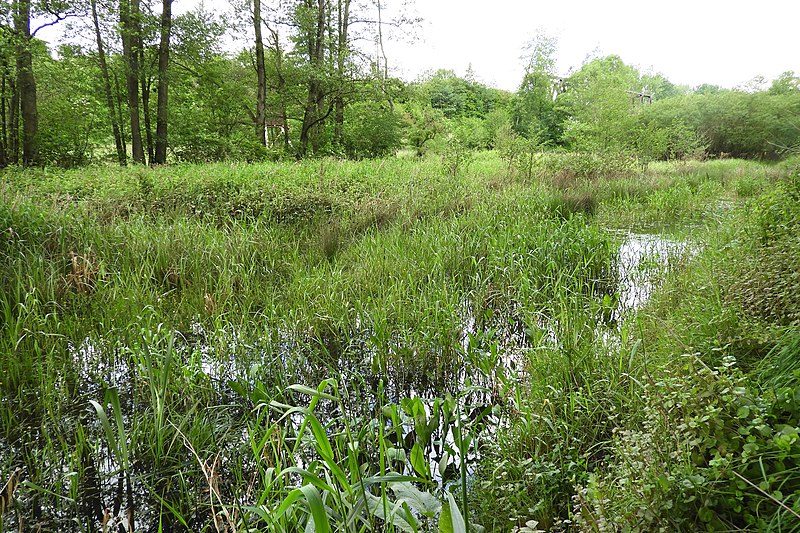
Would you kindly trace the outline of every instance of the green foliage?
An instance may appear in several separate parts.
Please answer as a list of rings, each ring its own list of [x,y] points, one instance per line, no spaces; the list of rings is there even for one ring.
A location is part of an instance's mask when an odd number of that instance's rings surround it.
[[[732,288],[732,296],[739,301],[748,312],[758,317],[782,324],[796,323],[800,318],[800,294],[797,274],[800,270],[800,188],[800,178],[795,174],[769,194],[759,198],[754,210],[754,232],[758,239],[757,244],[749,261],[743,265],[739,279]]]
[[[553,100],[556,90],[555,56],[557,44],[554,38],[544,35],[539,35],[526,47],[530,56],[522,82],[513,101],[512,123],[515,132],[526,138],[536,139],[545,144],[555,144],[561,141],[564,116]]]
[[[54,60],[48,56],[41,57],[35,66],[38,80],[38,104],[40,125],[39,144],[39,152],[42,160],[54,165],[69,168],[88,164],[91,160],[94,151],[104,143],[105,137],[100,131],[105,111],[99,100],[97,89],[93,82],[98,70],[93,60],[79,49],[64,46],[59,50],[59,60]]]
[[[438,138],[444,132],[446,127],[443,114],[440,110],[427,106],[414,103],[408,105],[404,113],[404,122],[406,126],[406,135],[409,143],[418,157],[422,157],[428,149],[431,142]]]
[[[796,76],[793,71],[786,71],[773,81],[767,92],[773,95],[790,95],[800,93],[800,77]]]
[[[661,73],[644,73],[641,77],[641,84],[643,88],[643,92],[650,95],[654,101],[657,101],[685,94],[689,89],[676,86]]]
[[[631,134],[635,128],[636,119],[630,96],[627,91],[637,91],[641,88],[638,74],[635,69],[624,64],[618,56],[591,59],[567,79],[567,90],[558,96],[557,103],[569,116],[565,126],[564,137],[570,147],[583,151],[598,151],[625,150],[633,145],[635,138]]]
[[[541,147],[538,138],[533,138],[529,139],[519,136],[508,123],[498,129],[495,140],[495,147],[506,163],[508,172],[515,172],[522,176],[528,180],[532,179]]]
[[[552,181],[558,187],[568,187],[582,181],[592,181],[602,179],[611,179],[629,177],[636,171],[638,161],[632,156],[622,153],[568,152],[552,152],[546,154],[539,163],[543,175]]]
[[[442,163],[445,174],[455,178],[467,169],[474,158],[474,153],[469,145],[472,131],[465,129],[459,129],[454,132],[449,134],[445,142],[445,146],[442,152]]]
[[[682,378],[664,377],[641,387],[643,401],[641,429],[620,431],[615,436],[612,454],[608,459],[609,468],[594,476],[579,493],[575,513],[583,527],[598,528],[607,520],[631,530],[743,529],[774,530],[797,523],[800,455],[800,415],[799,390],[785,389],[773,397],[760,397],[736,368],[731,359],[714,371],[702,365],[690,368],[694,375],[688,382]]]
[[[439,70],[429,75],[415,87],[415,91],[419,93],[419,99],[423,104],[429,102],[432,108],[439,110],[448,119],[468,117],[475,118],[483,118],[500,104],[503,97],[500,91],[486,87],[474,80],[459,78],[453,71],[445,70]]]
[[[400,118],[380,104],[372,102],[362,102],[352,104],[347,108],[344,135],[344,146],[347,156],[354,159],[382,157],[388,155],[399,147],[401,139],[401,125]]]
[[[796,501],[798,412],[796,386],[796,332],[779,337],[771,318],[745,314],[730,289],[747,254],[781,243],[796,248],[794,180],[772,189],[787,167],[731,160],[656,163],[637,173],[635,161],[590,153],[539,152],[530,179],[507,179],[509,161],[494,152],[472,153],[468,171],[443,169],[439,157],[353,161],[326,159],[288,163],[181,165],[159,168],[6,171],[0,193],[0,372],[0,466],[5,472],[24,462],[28,483],[18,489],[7,526],[13,528],[38,505],[42,524],[67,520],[99,530],[106,507],[115,526],[123,525],[131,501],[137,528],[274,531],[329,528],[334,531],[513,530],[626,527],[634,529],[791,528]],[[690,220],[698,246],[688,245],[654,267],[653,296],[641,313],[622,309],[620,235],[605,228]],[[742,317],[766,324],[749,332],[774,349],[752,379],[724,356],[742,353],[749,327]],[[723,212],[721,198],[735,199],[738,179],[755,179],[767,195]],[[507,128],[510,140],[526,142]]]
[[[498,148],[497,142],[500,135],[504,135],[504,131],[511,127],[511,117],[509,113],[503,109],[496,109],[487,115],[483,123],[487,136],[486,140],[488,148]]]
[[[691,130],[708,144],[708,152],[713,154],[749,158],[777,158],[783,155],[787,149],[797,144],[800,134],[792,120],[800,111],[800,93],[796,92],[780,95],[761,92],[751,94],[735,91],[721,91],[714,93],[699,93],[658,101],[644,110],[643,119],[648,124],[658,129],[668,129],[676,125]]]
[[[774,346],[763,360],[759,361],[756,366],[756,374],[762,389],[767,390],[773,390],[796,389],[800,384],[800,343],[800,332],[796,326],[787,329],[780,337]]]
[[[688,159],[704,159],[709,143],[693,129],[681,122],[676,121],[668,125],[655,123],[649,120],[649,116],[646,111],[641,117],[641,125],[632,131],[635,141],[632,146],[635,153],[642,162],[657,160]]]

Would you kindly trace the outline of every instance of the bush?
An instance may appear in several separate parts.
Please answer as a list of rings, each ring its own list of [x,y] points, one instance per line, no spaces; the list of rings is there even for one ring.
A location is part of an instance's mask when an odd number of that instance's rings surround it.
[[[183,162],[204,163],[229,160],[253,162],[278,159],[278,152],[262,145],[251,132],[235,132],[227,137],[221,136],[213,132],[198,129],[181,135],[175,135],[172,150],[178,160]]]
[[[606,468],[594,474],[588,483],[579,489],[574,510],[582,529],[601,530],[609,521],[619,530],[641,531],[736,530],[748,529],[773,530],[797,524],[796,514],[800,507],[800,389],[784,389],[771,396],[757,395],[729,357],[720,368],[696,367],[693,354],[684,374],[694,376],[689,380],[668,374],[642,386],[642,419],[635,429],[617,430]]]
[[[344,129],[344,146],[347,157],[356,159],[381,157],[391,153],[400,146],[400,121],[399,117],[376,102],[358,102],[350,105],[347,109],[347,114]]]
[[[617,152],[602,153],[588,152],[551,152],[540,160],[540,171],[558,187],[567,188],[574,186],[580,182],[593,181],[602,178],[609,179],[629,177],[635,173],[638,162],[636,158],[628,154]]]
[[[749,262],[744,265],[743,271],[731,290],[731,296],[742,305],[751,316],[784,324],[800,321],[800,279],[797,274],[800,270],[800,174],[796,174],[772,193],[761,198],[754,209],[756,246]]]

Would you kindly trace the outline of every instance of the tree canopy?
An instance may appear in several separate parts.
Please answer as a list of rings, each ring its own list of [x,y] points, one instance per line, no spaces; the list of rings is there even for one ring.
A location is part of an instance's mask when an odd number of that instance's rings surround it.
[[[407,17],[386,18],[386,2],[366,0],[232,0],[225,14],[212,13],[201,6],[173,18],[169,0],[83,0],[76,2],[13,0],[0,3],[0,167],[14,164],[73,166],[99,162],[162,164],[169,161],[257,160],[331,155],[351,158],[380,157],[405,147],[417,155],[444,150],[451,137],[468,149],[496,148],[498,136],[514,135],[537,146],[585,151],[619,151],[644,158],[671,158],[703,153],[762,158],[779,157],[798,142],[797,115],[800,111],[800,79],[790,70],[769,83],[761,78],[734,91],[706,84],[693,89],[677,86],[660,73],[641,72],[615,55],[592,57],[568,74],[556,72],[557,40],[537,34],[524,49],[526,70],[515,93],[487,87],[470,68],[463,76],[448,68],[434,71],[411,83],[389,76],[388,60],[381,43],[394,31],[406,31],[417,22]],[[66,43],[52,50],[35,35],[40,27],[53,25],[62,28]]]

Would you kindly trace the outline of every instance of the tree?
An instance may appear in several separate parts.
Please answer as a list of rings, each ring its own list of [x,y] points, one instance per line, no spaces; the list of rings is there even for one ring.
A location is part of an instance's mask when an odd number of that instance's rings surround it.
[[[661,100],[677,96],[684,94],[684,89],[675,85],[663,75],[659,73],[648,73],[642,75],[640,82],[644,92],[650,95],[653,101]]]
[[[319,132],[321,123],[325,120],[332,110],[332,106],[325,112],[324,107],[325,94],[323,84],[324,70],[325,34],[329,3],[325,0],[304,0],[297,10],[297,17],[300,23],[300,32],[298,36],[298,43],[304,47],[307,54],[308,66],[307,99],[304,107],[300,138],[300,156],[307,155],[309,142],[313,140],[313,147],[318,150],[320,138]]]
[[[512,115],[512,126],[517,133],[525,137],[538,139],[545,143],[558,143],[561,136],[561,124],[562,120],[554,103],[557,87],[557,75],[555,69],[555,55],[557,48],[557,42],[555,38],[539,33],[527,46],[529,57],[522,82],[514,100]]]
[[[114,99],[106,56],[99,19],[97,7],[97,0],[91,0],[91,10],[98,55],[98,61],[101,71],[104,91],[114,138],[117,157],[119,164],[123,166],[127,164],[127,156],[123,137],[119,123],[116,116]]]
[[[342,122],[344,126],[343,137],[343,145],[347,156],[355,159],[362,158],[382,157],[390,153],[400,145],[400,121],[397,115],[389,109],[385,102],[376,102],[367,100],[355,103],[347,107],[347,120]]]
[[[36,83],[33,68],[31,46],[31,0],[16,0],[14,8],[14,27],[16,35],[16,86],[22,121],[22,163],[27,166],[36,164],[38,159],[38,143],[37,139],[38,131],[38,112],[37,108]]]
[[[631,67],[624,64],[618,56],[613,56],[591,59],[567,79],[565,92],[558,96],[557,103],[569,117],[565,129],[565,138],[571,146],[579,150],[598,151],[623,150],[628,149],[635,145],[634,131],[636,127],[635,106],[629,93],[641,91],[641,83],[637,71]]]
[[[0,118],[2,130],[0,137],[0,169],[17,162],[18,147],[17,140],[18,125],[16,113],[18,106],[16,87],[16,77],[14,72],[15,56],[13,52],[14,33],[11,26],[5,19],[0,27],[0,72]]]
[[[773,81],[768,91],[769,94],[774,95],[782,95],[795,94],[800,92],[800,77],[796,76],[793,71],[786,71]]]
[[[341,87],[344,85],[346,78],[346,67],[348,58],[350,51],[349,35],[350,21],[350,10],[351,0],[337,0],[336,51],[336,78]],[[334,97],[335,112],[334,117],[334,144],[340,147],[343,143],[343,131],[345,115],[345,102],[343,90],[339,90]]]
[[[255,36],[255,47],[256,69],[257,85],[256,112],[253,118],[255,124],[256,136],[258,140],[262,145],[266,146],[267,142],[266,131],[266,75],[264,45],[262,35],[262,27],[261,0],[253,0],[253,24]]]
[[[710,84],[702,84],[694,89],[693,93],[696,94],[707,95],[716,94],[725,90],[718,85]]]
[[[429,105],[421,105],[418,103],[411,103],[404,115],[404,121],[406,125],[408,141],[415,150],[417,156],[422,157],[426,152],[428,143],[442,134],[446,130],[445,121],[445,117],[441,111],[433,108]]]
[[[145,157],[140,124],[139,89],[139,80],[140,70],[139,65],[141,45],[141,35],[140,4],[139,0],[119,0],[120,31],[122,39],[123,53],[126,68],[125,72],[127,97],[131,130],[131,141],[134,163],[145,164]]]
[[[171,10],[171,0],[162,0],[162,15],[161,20],[158,71],[157,118],[156,142],[154,164],[166,164],[168,116],[168,74],[171,27],[172,23]]]

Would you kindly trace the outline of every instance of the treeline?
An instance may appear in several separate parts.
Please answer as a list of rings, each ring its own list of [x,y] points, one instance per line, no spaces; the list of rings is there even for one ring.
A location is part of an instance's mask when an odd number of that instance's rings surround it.
[[[52,165],[70,167],[103,161],[156,164],[172,161],[258,160],[328,155],[351,158],[380,157],[405,147],[420,156],[431,150],[499,148],[505,146],[552,147],[591,152],[623,153],[643,160],[726,155],[755,158],[777,158],[797,147],[800,134],[800,81],[791,71],[771,83],[739,90],[724,90],[713,86],[677,87],[662,76],[640,72],[614,56],[591,58],[569,75],[559,76],[555,69],[556,41],[540,35],[528,46],[529,61],[518,91],[511,93],[486,87],[470,70],[462,77],[443,69],[410,83],[392,77],[382,43],[391,33],[408,31],[417,21],[405,16],[387,17],[385,0],[296,0],[292,1],[232,0],[225,14],[214,14],[201,8],[173,18],[170,0],[82,0],[77,2],[14,0],[0,3],[0,124],[0,165]],[[69,42],[52,51],[36,35],[40,29],[53,25],[61,29]]]

